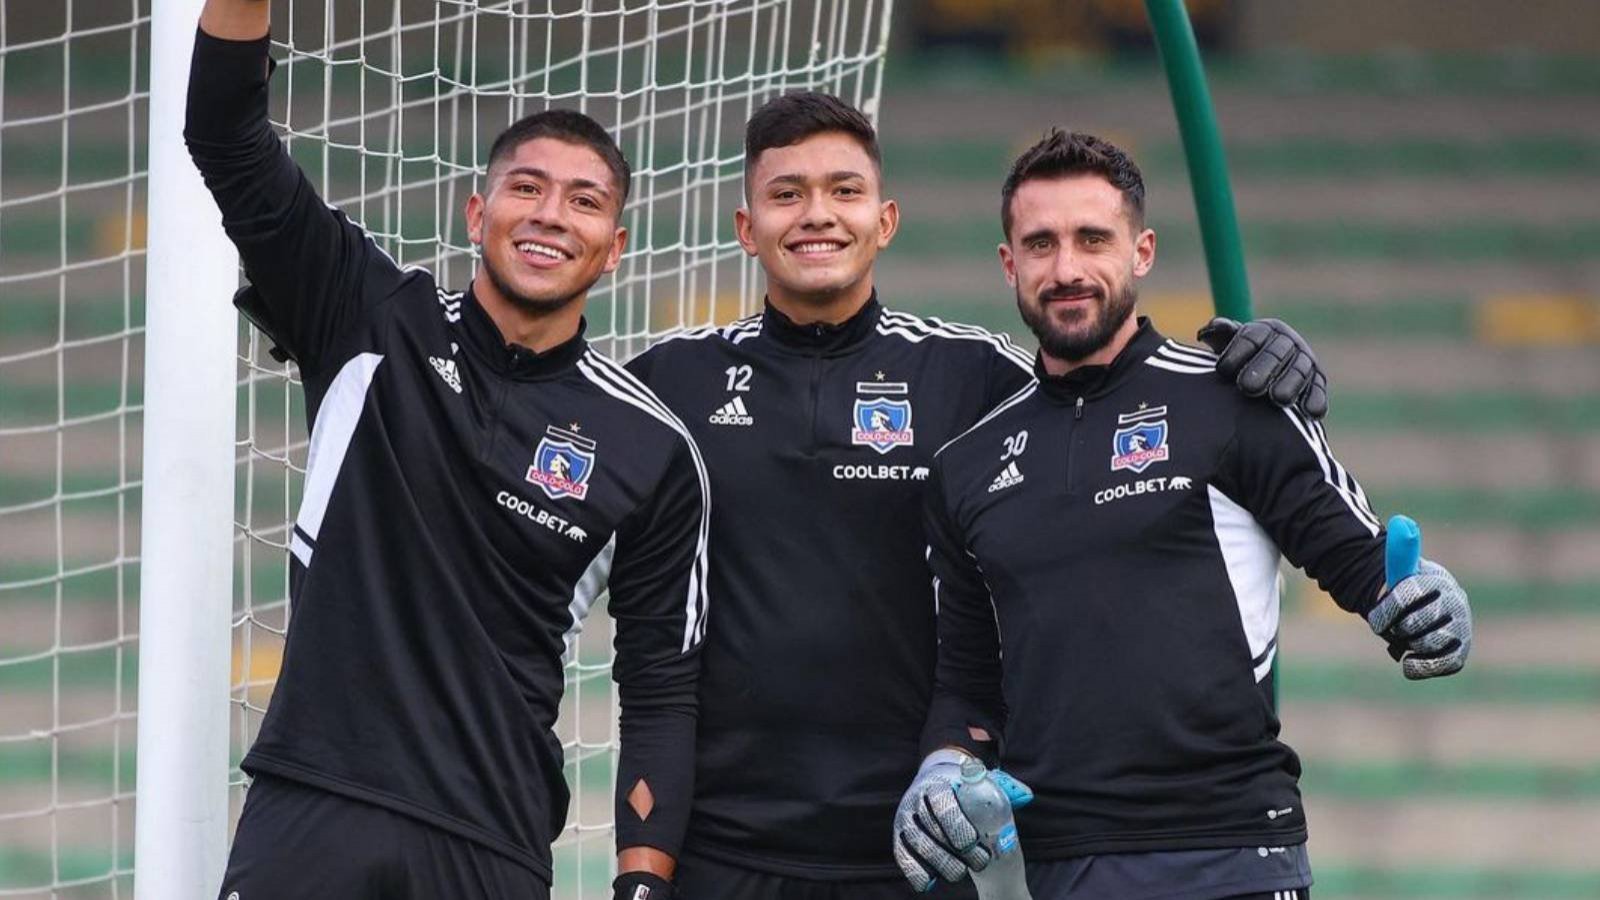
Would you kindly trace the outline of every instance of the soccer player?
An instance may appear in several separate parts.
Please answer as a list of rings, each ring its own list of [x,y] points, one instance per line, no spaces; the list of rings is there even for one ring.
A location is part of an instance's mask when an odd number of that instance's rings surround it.
[[[1144,186],[1137,166],[1118,148],[1092,136],[1056,131],[1018,158],[1003,189],[1001,261],[1023,319],[1040,341],[1036,378],[935,455],[926,491],[926,525],[939,609],[937,685],[923,745],[931,752],[905,796],[893,843],[904,873],[918,889],[986,862],[949,788],[965,753],[999,763],[1033,789],[1036,799],[1016,816],[1036,900],[1121,900],[1303,897],[1311,883],[1297,756],[1278,737],[1271,676],[1279,625],[1279,553],[1314,577],[1342,608],[1365,617],[1412,679],[1449,675],[1465,664],[1473,633],[1466,595],[1444,568],[1424,560],[1414,576],[1385,578],[1385,535],[1354,478],[1334,459],[1324,428],[1298,411],[1247,401],[1216,378],[1215,354],[1164,338],[1137,311],[1136,283],[1155,263],[1156,235],[1144,225]]]
[[[848,900],[904,897],[909,893],[884,842],[899,796],[919,764],[919,737],[934,683],[934,602],[918,511],[933,451],[1032,379],[1027,357],[1006,339],[980,329],[896,312],[879,304],[873,262],[895,235],[899,209],[883,194],[877,135],[862,114],[830,95],[802,93],[772,100],[746,126],[745,202],[734,217],[738,239],[766,273],[764,312],[723,327],[698,329],[661,342],[628,364],[687,424],[706,456],[713,490],[712,538],[718,552],[710,575],[718,616],[703,651],[695,805],[679,870],[679,892],[692,900],[799,897]],[[1325,399],[1309,353],[1268,324],[1253,323],[1240,332],[1241,387],[1319,406]]]
[[[549,897],[551,840],[563,829],[568,803],[560,743],[552,730],[563,688],[563,662],[596,595],[609,584],[622,722],[616,815],[621,871],[614,894],[632,900],[664,898],[690,807],[698,648],[705,634],[708,505],[705,467],[685,427],[632,375],[586,347],[582,315],[587,291],[619,261],[627,233],[618,223],[631,180],[627,162],[605,130],[582,114],[551,110],[515,122],[492,145],[483,193],[470,197],[465,214],[482,259],[466,292],[447,292],[424,270],[396,265],[362,230],[318,197],[268,125],[268,4],[262,0],[207,0],[194,52],[185,137],[252,282],[241,304],[300,368],[312,425],[304,499],[290,538],[293,611],[282,672],[259,735],[241,767],[253,777],[221,891],[230,898]]]

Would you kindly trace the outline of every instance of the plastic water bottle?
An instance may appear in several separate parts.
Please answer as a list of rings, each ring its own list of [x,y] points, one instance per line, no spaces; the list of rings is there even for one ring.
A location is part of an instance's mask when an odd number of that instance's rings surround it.
[[[962,780],[955,790],[959,805],[978,833],[979,842],[990,852],[991,860],[983,870],[971,874],[981,900],[1033,900],[1025,882],[1024,863],[1010,799],[982,763],[970,758],[963,762],[961,769]]]

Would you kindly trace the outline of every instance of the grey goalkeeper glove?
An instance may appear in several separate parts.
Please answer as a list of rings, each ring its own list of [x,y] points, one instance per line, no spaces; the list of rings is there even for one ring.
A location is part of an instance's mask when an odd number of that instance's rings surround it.
[[[1328,409],[1327,378],[1319,366],[1309,344],[1289,324],[1274,318],[1265,318],[1243,323],[1217,316],[1199,330],[1197,337],[1219,355],[1216,369],[1220,375],[1234,377],[1239,390],[1251,397],[1267,396],[1279,407],[1294,406],[1308,418],[1323,419]]]
[[[1472,641],[1471,611],[1466,593],[1447,569],[1431,561],[1421,558],[1413,574],[1399,580],[1366,616],[1372,630],[1388,642],[1390,655],[1401,663],[1404,676],[1412,681],[1454,674],[1462,669],[1470,653]]]
[[[935,885],[935,876],[951,882],[959,881],[969,870],[978,871],[987,866],[991,855],[979,842],[977,830],[959,806],[954,789],[961,779],[961,764],[967,755],[955,749],[941,749],[928,755],[899,805],[894,824],[894,856],[902,872],[915,890],[925,893]]]

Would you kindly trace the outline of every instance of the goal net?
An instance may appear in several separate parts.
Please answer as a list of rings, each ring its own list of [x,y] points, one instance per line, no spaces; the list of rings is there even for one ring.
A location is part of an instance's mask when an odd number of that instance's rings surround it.
[[[0,742],[0,897],[132,896],[139,654],[139,578],[148,114],[152,91],[172,90],[150,76],[151,0],[0,0],[0,474]],[[625,359],[666,334],[751,312],[759,305],[759,274],[733,240],[731,213],[740,196],[743,122],[766,99],[797,88],[828,89],[876,116],[891,0],[278,0],[273,6],[272,119],[321,194],[363,224],[400,263],[430,267],[444,286],[465,287],[474,265],[461,208],[482,177],[488,142],[515,117],[551,106],[579,107],[611,128],[636,171],[626,216],[631,246],[621,266],[590,295],[588,335],[600,350]],[[271,699],[289,620],[287,542],[306,461],[306,414],[296,373],[243,320],[239,321],[233,560],[229,802],[236,818],[248,780],[237,768]],[[593,613],[570,665],[559,725],[574,802],[556,850],[556,897],[603,896],[612,869],[612,767],[617,741],[609,617]]]

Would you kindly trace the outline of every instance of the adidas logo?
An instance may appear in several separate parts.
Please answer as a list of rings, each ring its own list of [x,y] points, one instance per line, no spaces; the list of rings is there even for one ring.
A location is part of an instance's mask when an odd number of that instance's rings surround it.
[[[750,426],[754,424],[753,417],[749,414],[742,397],[737,396],[708,416],[708,423],[715,425]]]
[[[456,363],[453,359],[447,360],[436,357],[430,356],[429,361],[433,367],[448,386],[458,394],[462,393],[462,385],[460,375]]]
[[[1016,462],[1012,461],[994,480],[988,488],[988,492],[992,493],[1022,483],[1025,477],[1018,468]]]

